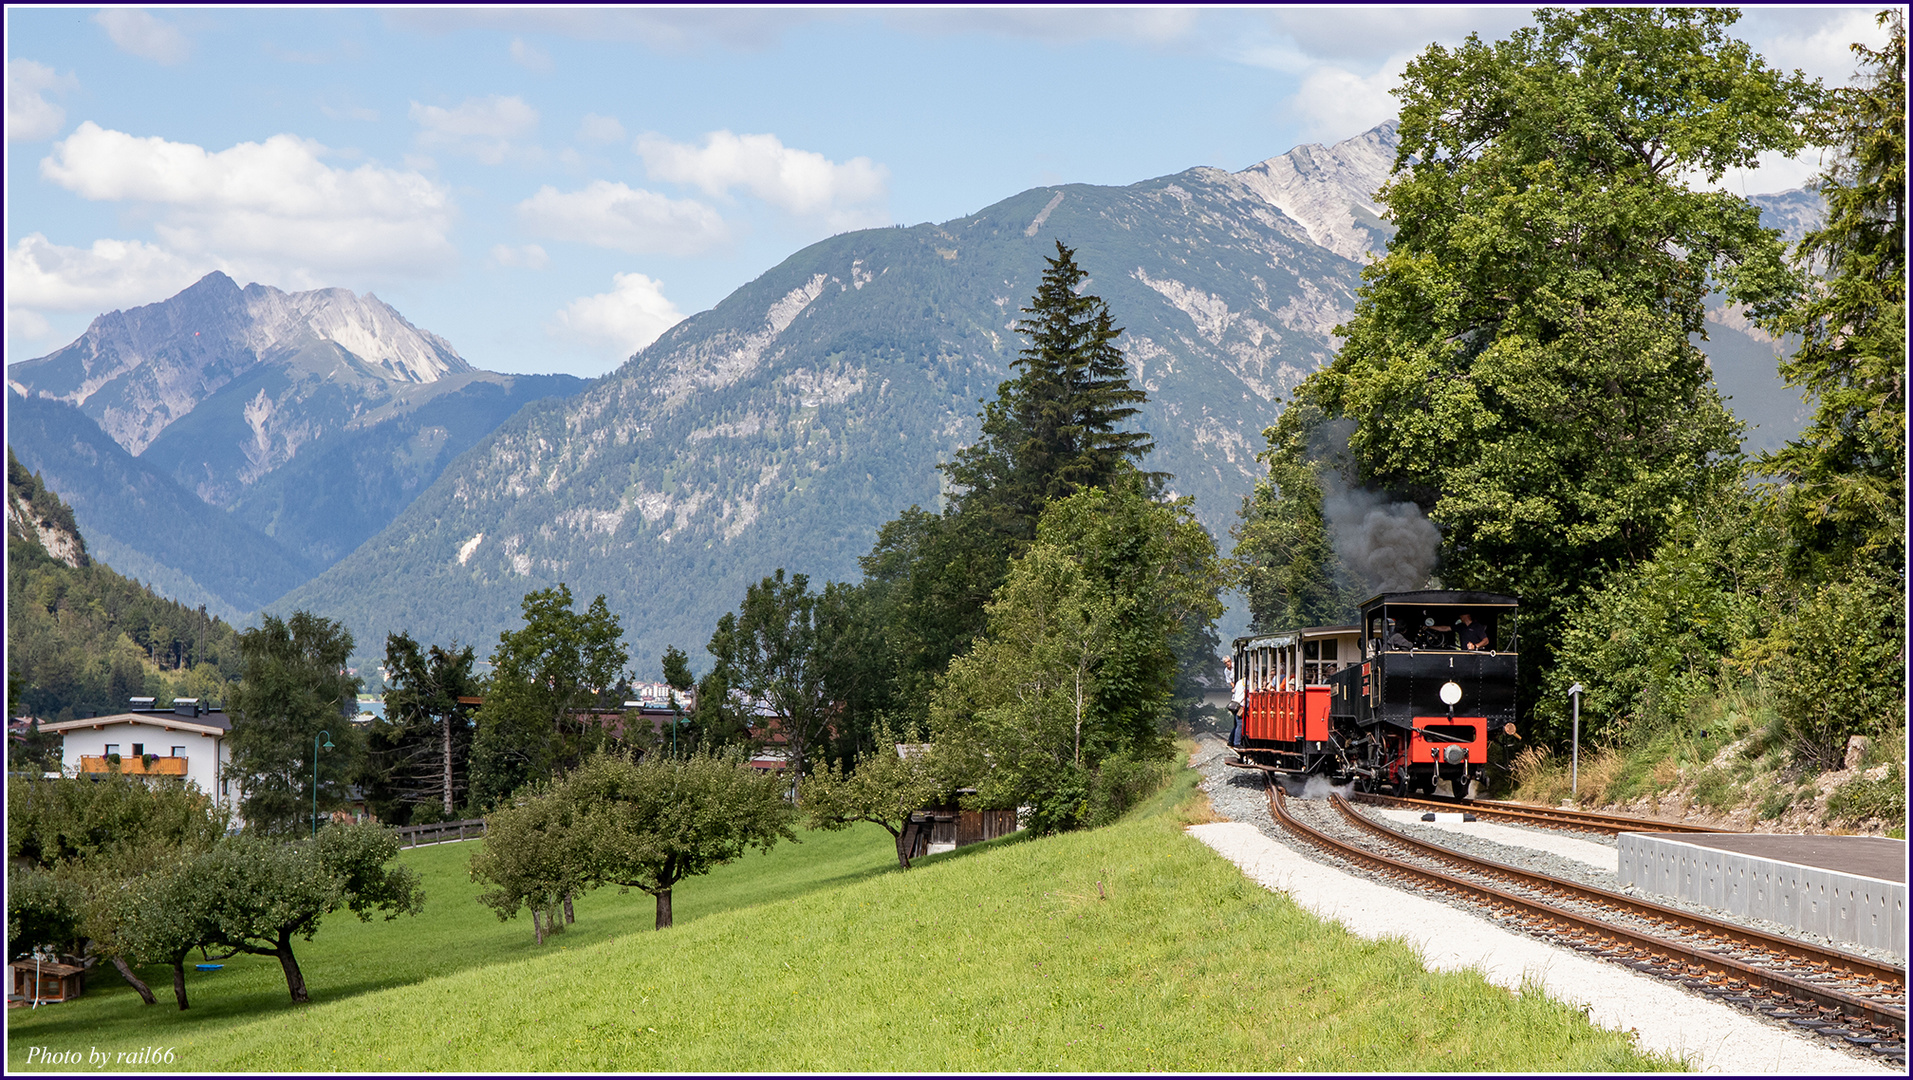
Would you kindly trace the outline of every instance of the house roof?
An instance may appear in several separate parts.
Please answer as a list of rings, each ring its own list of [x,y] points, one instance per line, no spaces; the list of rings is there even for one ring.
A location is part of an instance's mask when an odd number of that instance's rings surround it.
[[[205,713],[191,718],[168,712],[128,712],[97,717],[41,724],[41,731],[60,733],[122,725],[151,727],[217,737],[228,735],[231,727],[230,719],[223,713]]]

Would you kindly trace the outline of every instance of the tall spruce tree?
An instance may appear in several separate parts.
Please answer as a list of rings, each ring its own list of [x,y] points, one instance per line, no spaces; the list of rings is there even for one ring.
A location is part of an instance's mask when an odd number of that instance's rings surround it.
[[[878,691],[866,677],[853,697],[903,725],[926,722],[928,693],[936,677],[986,629],[986,605],[1006,577],[1010,563],[1034,541],[1038,519],[1049,504],[1090,488],[1110,488],[1154,448],[1148,432],[1122,429],[1138,412],[1147,395],[1131,383],[1119,341],[1121,333],[1104,301],[1083,289],[1089,277],[1074,258],[1076,252],[1060,242],[1017,329],[1029,342],[1014,363],[1018,375],[1003,382],[982,411],[980,438],[941,466],[958,492],[940,517],[913,507],[884,527],[863,568],[858,617],[883,657],[862,667],[887,670],[888,693]],[[1168,474],[1144,473],[1149,488],[1158,489]]]
[[[1814,576],[1838,576],[1854,563],[1865,563],[1892,577],[1904,570],[1906,427],[1906,30],[1903,10],[1879,14],[1890,38],[1883,50],[1852,46],[1863,67],[1858,85],[1836,90],[1813,124],[1814,140],[1836,148],[1837,154],[1815,184],[1829,207],[1824,225],[1803,237],[1795,259],[1825,274],[1766,325],[1777,334],[1799,335],[1800,347],[1780,368],[1789,384],[1809,390],[1817,402],[1815,417],[1801,436],[1760,463],[1781,480],[1779,494],[1794,538],[1796,567]]]
[[[369,726],[367,763],[360,781],[370,806],[382,821],[401,825],[451,818],[468,799],[469,761],[474,729],[467,706],[459,699],[479,695],[480,683],[474,672],[476,657],[472,646],[420,646],[408,633],[388,634],[386,646],[386,683],[384,716]]]
[[[1074,260],[1074,251],[1058,241],[1039,288],[1017,329],[1030,340],[1014,363],[1021,374],[1003,383],[982,414],[982,437],[942,467],[953,483],[967,490],[957,498],[957,511],[971,522],[1014,542],[1026,543],[1035,536],[1036,522],[1046,504],[1091,487],[1107,487],[1120,470],[1137,462],[1154,447],[1147,432],[1117,430],[1147,397],[1131,384],[1118,340],[1120,334],[1104,301],[1081,290],[1088,276]]]

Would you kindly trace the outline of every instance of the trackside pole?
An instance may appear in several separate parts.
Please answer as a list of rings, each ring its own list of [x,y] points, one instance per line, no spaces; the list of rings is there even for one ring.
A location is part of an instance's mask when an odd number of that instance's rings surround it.
[[[1576,682],[1568,690],[1573,703],[1571,767],[1571,797],[1578,797],[1578,738],[1579,696],[1584,691],[1580,683]]]

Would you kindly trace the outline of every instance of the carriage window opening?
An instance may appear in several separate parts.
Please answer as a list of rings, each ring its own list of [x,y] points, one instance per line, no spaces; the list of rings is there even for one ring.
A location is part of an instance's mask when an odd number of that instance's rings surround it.
[[[1328,639],[1320,642],[1320,658],[1324,660],[1333,661],[1338,659],[1338,641],[1334,639]]]
[[[1313,641],[1304,643],[1303,650],[1304,660],[1315,660],[1320,659],[1320,643]]]

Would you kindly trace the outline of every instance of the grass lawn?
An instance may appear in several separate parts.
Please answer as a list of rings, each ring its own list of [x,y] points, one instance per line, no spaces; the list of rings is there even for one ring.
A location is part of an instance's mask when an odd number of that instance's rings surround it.
[[[525,917],[503,924],[478,904],[464,872],[471,841],[406,853],[426,878],[426,915],[371,925],[336,916],[300,954],[314,1002],[295,1008],[271,958],[232,958],[224,971],[190,978],[194,1009],[177,1013],[158,969],[151,973],[162,1004],[147,1008],[110,973],[96,973],[84,1000],[9,1014],[8,1070],[38,1069],[30,1051],[173,1051],[169,1071],[1412,1071],[1599,1072],[1677,1069],[1539,994],[1509,995],[1472,973],[1430,974],[1400,945],[1367,942],[1320,923],[1181,833],[1176,808],[1196,779],[1188,771],[1150,805],[1110,828],[1034,841],[1018,837],[931,858],[907,874],[896,870],[889,835],[876,827],[812,835],[688,882],[676,892],[677,927],[653,933],[651,897],[603,889],[578,901],[576,924],[539,949]]]

